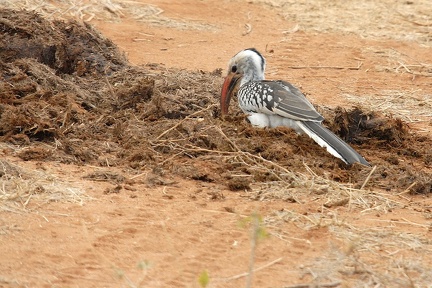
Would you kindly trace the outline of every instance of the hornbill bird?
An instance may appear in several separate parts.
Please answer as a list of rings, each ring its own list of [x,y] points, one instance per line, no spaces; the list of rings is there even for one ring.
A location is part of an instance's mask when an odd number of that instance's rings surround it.
[[[239,52],[229,61],[228,72],[223,84],[220,102],[222,115],[227,115],[230,101],[233,95],[237,94],[238,102],[241,109],[246,115],[252,125],[259,127],[271,127],[286,126],[294,129],[299,133],[305,133],[321,146],[326,148],[329,153],[338,158],[349,165],[358,162],[369,167],[370,165],[361,155],[345,142],[328,129],[322,126],[323,116],[318,113],[314,107],[306,98],[299,89],[287,82],[282,80],[272,81],[265,80],[264,74],[266,63],[265,59],[255,48],[249,48]]]

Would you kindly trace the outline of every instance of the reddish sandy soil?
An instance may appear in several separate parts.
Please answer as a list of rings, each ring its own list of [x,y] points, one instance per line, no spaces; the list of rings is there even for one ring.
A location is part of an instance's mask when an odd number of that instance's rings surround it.
[[[40,159],[24,161],[21,152],[26,145],[4,140],[0,145],[0,157],[8,163],[43,179],[43,185],[59,185],[69,191],[81,191],[79,196],[66,199],[52,197],[49,201],[34,193],[25,198],[4,201],[0,213],[0,287],[201,287],[198,280],[205,270],[211,279],[207,287],[245,287],[251,254],[251,226],[248,217],[258,213],[263,219],[263,227],[269,236],[258,241],[254,253],[253,287],[425,287],[432,282],[432,231],[432,203],[430,191],[432,167],[431,153],[413,160],[401,154],[382,161],[386,150],[368,149],[368,144],[356,146],[376,168],[380,176],[371,180],[355,199],[342,197],[346,202],[326,206],[326,193],[335,187],[332,183],[308,190],[295,201],[288,197],[267,197],[265,187],[250,183],[253,189],[236,191],[229,189],[213,163],[201,158],[194,167],[210,175],[211,181],[173,174],[159,174],[142,162],[139,170],[123,165],[104,166],[93,163],[68,163]],[[239,50],[250,47],[258,48],[267,59],[267,78],[288,80],[302,89],[309,99],[324,110],[342,106],[348,108],[358,105],[401,118],[418,137],[425,137],[425,145],[432,143],[431,138],[432,57],[431,48],[424,43],[393,38],[365,37],[352,33],[303,29],[301,23],[283,17],[281,7],[249,1],[138,1],[152,4],[162,9],[164,18],[188,22],[192,27],[175,28],[163,23],[138,22],[126,13],[120,19],[108,21],[95,17],[90,23],[124,52],[132,65],[143,66],[158,63],[158,72],[175,68],[191,71],[211,72],[222,67],[224,75],[227,61]],[[379,186],[379,177],[386,177],[381,164],[387,162],[395,161],[424,173],[422,194],[410,193],[416,183],[407,181],[393,189]],[[342,175],[337,185],[350,183],[350,173],[339,167],[338,161],[324,155],[330,164],[320,165],[320,176],[333,180]],[[371,168],[355,166],[358,176],[353,186],[366,180]],[[106,173],[127,177],[120,185],[114,178],[96,179],[92,173]],[[313,177],[300,161],[298,166],[288,168]],[[294,135],[283,130],[265,137]],[[307,157],[322,157],[325,153],[302,153]],[[193,160],[173,162],[178,167]],[[307,159],[305,165],[314,166]]]

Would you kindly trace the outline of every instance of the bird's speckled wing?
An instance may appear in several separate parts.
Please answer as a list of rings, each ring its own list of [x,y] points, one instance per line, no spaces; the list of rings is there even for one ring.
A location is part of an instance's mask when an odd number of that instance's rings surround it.
[[[268,114],[274,114],[295,120],[320,122],[324,119],[315,109],[313,106],[299,90],[290,83],[283,81],[269,81],[263,80],[261,81],[255,81],[247,83],[241,86],[238,94],[240,107],[246,112],[252,112]]]

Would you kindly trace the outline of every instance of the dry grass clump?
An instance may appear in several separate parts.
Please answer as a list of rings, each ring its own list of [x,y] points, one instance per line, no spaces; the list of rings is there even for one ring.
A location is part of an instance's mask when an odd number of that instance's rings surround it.
[[[282,181],[253,184],[250,196],[253,200],[266,201],[276,199],[303,204],[311,203],[311,197],[313,203],[319,207],[322,207],[322,210],[340,207],[347,207],[348,210],[360,210],[362,214],[368,212],[379,213],[387,213],[397,207],[404,207],[405,204],[393,199],[389,194],[362,189],[354,189],[348,184],[344,184],[322,178],[315,175],[313,178],[302,175],[297,177],[301,178],[300,185]],[[301,226],[316,225],[320,220],[309,217]],[[297,217],[290,214],[277,215],[282,219],[286,220],[291,217]],[[321,178],[321,180],[316,179]]]
[[[371,286],[398,287],[426,287],[432,280],[432,274],[429,268],[432,263],[429,255],[432,251],[432,242],[426,237],[421,236],[417,233],[408,233],[391,226],[375,228],[363,228],[333,225],[328,228],[334,236],[343,242],[342,247],[338,245],[331,245],[329,250],[303,267],[304,274],[309,276],[311,283],[320,283],[330,280],[335,281],[355,287]]]
[[[58,179],[53,175],[48,174],[42,170],[30,170],[11,163],[10,161],[0,160],[0,210],[11,211],[21,211],[27,209],[31,200],[36,200],[38,203],[55,201],[75,203],[81,205],[90,198],[83,190],[75,185]]]
[[[367,106],[374,111],[380,111],[388,115],[392,115],[396,117],[400,118],[409,123],[416,122],[428,122],[432,116],[432,100],[429,94],[424,94],[420,91],[383,90],[382,92],[366,95],[354,95],[348,94],[342,95],[353,103],[358,105],[362,104]]]

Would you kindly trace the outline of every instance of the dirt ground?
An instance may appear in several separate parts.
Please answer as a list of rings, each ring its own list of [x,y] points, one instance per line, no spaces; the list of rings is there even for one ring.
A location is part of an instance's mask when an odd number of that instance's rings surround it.
[[[343,4],[330,1],[140,1],[72,1],[66,2],[0,1],[0,287],[244,287],[313,287],[430,287],[432,280],[432,83],[432,9],[427,1],[348,1]],[[325,117],[324,124],[348,142],[372,164],[371,168],[358,165],[346,166],[308,138],[285,128],[261,129],[251,128],[235,104],[228,119],[220,120],[219,95],[227,62],[238,50],[255,46],[267,59],[267,79],[284,79],[298,86]],[[20,9],[34,9],[38,14]]]

